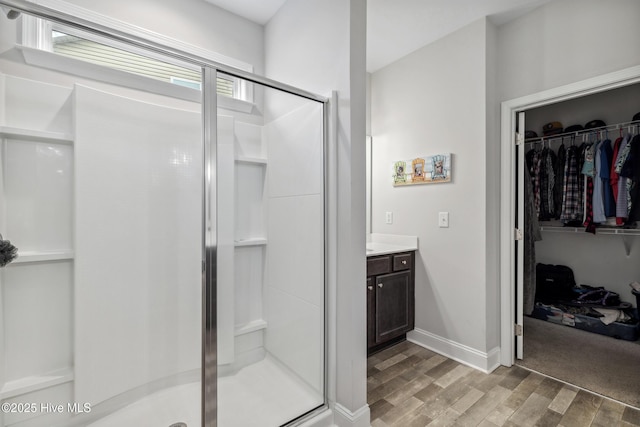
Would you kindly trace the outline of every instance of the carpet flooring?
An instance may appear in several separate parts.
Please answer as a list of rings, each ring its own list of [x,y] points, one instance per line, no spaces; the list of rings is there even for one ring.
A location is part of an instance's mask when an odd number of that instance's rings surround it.
[[[523,360],[517,361],[517,365],[530,369],[635,407],[640,409],[640,346],[636,342],[621,340],[588,332],[562,325],[555,324],[537,319],[525,317],[524,328],[524,341]]]

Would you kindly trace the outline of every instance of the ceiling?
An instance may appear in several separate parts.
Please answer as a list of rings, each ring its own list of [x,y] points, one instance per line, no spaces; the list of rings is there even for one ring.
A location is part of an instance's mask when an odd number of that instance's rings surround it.
[[[498,26],[552,0],[367,0],[367,71],[374,72],[412,52],[487,15]],[[266,24],[287,0],[204,0],[262,25]]]

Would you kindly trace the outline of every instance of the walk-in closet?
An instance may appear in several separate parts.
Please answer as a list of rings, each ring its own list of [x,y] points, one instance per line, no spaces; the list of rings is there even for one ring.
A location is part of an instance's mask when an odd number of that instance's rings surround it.
[[[640,381],[637,301],[630,284],[640,281],[640,222],[637,214],[640,204],[637,161],[640,127],[640,84],[633,84],[524,111],[524,142],[518,144],[519,156],[524,157],[517,174],[524,192],[519,207],[525,211],[523,228],[525,234],[523,274],[524,278],[524,310],[523,357],[517,364],[633,406],[640,407],[640,397],[637,392]],[[574,285],[568,294],[548,296],[549,285],[565,286],[567,282]],[[553,277],[560,270],[563,278]]]

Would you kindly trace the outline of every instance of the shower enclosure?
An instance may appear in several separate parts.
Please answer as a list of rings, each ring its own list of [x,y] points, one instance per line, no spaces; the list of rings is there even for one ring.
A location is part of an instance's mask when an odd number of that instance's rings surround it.
[[[326,406],[325,281],[325,177],[326,101],[321,97],[170,49],[123,36],[115,37],[106,29],[18,2],[24,19],[47,18],[42,27],[55,31],[59,50],[48,51],[18,46],[0,62],[0,234],[18,247],[18,258],[0,270],[0,426],[32,427],[47,426],[276,426],[294,424]],[[68,56],[85,48],[109,50],[109,57],[124,57],[118,66]]]

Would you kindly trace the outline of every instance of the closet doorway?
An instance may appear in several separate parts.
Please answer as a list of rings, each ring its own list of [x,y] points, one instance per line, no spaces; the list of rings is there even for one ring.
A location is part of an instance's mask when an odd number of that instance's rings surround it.
[[[587,144],[609,139],[613,148],[618,138],[638,134],[638,122],[632,118],[640,109],[640,69],[635,68],[503,103],[502,110],[502,241],[502,363],[509,366],[513,363],[636,407],[640,406],[636,390],[639,379],[634,377],[640,357],[637,323],[622,322],[607,326],[582,306],[582,314],[573,308],[536,304],[535,289],[524,284],[531,283],[530,273],[535,272],[536,264],[564,265],[572,270],[576,285],[602,286],[618,294],[623,305],[637,306],[628,283],[640,280],[640,232],[636,228],[616,226],[614,220],[596,227],[595,234],[584,232],[582,211],[575,223],[569,223],[566,217],[560,220],[562,209],[562,192],[557,203],[549,193],[542,195],[544,209],[540,212],[540,191],[536,200],[533,186],[526,185],[533,155],[553,157],[555,163],[559,152],[580,152]],[[578,124],[583,126],[596,119],[605,122],[588,131],[559,132],[543,138],[543,126],[552,122],[560,122],[563,128]],[[534,234],[537,221],[542,239],[534,243],[529,240]],[[538,138],[530,134],[525,137],[525,129],[537,132]],[[548,213],[547,199],[557,212]],[[528,206],[533,206],[533,216],[526,216]],[[585,183],[581,178],[577,183],[581,192]],[[581,329],[596,329],[599,334]],[[554,175],[565,179],[561,172]]]

